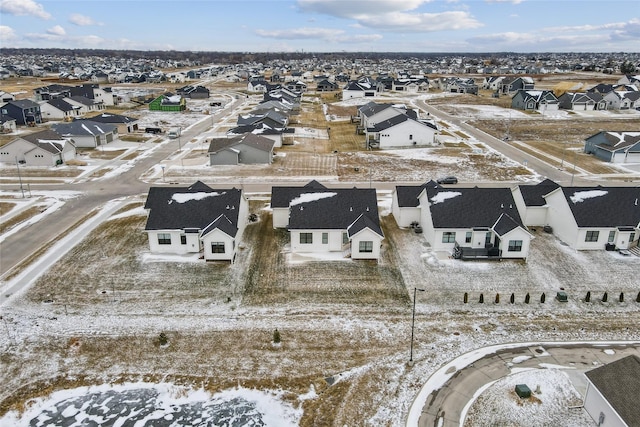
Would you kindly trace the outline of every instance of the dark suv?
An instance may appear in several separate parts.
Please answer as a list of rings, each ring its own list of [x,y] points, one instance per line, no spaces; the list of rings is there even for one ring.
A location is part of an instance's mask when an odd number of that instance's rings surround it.
[[[448,176],[448,177],[441,178],[437,180],[437,183],[440,184],[456,184],[458,183],[458,179],[456,177],[452,176]]]

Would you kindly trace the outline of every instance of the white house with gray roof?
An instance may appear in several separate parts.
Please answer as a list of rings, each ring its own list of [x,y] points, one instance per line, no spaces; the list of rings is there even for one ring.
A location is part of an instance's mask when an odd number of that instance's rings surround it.
[[[19,163],[28,166],[55,166],[75,158],[76,154],[76,147],[70,139],[62,136],[51,130],[44,130],[39,132],[23,135],[0,147],[0,161],[7,163]]]
[[[144,206],[149,212],[145,230],[148,234],[149,248],[152,253],[184,255],[200,253],[205,261],[234,261],[237,253],[238,246],[248,219],[248,203],[241,190],[235,188],[227,189],[214,189],[198,181],[189,187],[151,187]]]
[[[525,259],[528,257],[530,242],[533,237],[522,222],[510,188],[446,188],[431,181],[419,186],[397,186],[392,199],[392,212],[399,226],[406,227],[415,221],[422,227],[424,236],[434,250],[448,252],[455,257],[465,259],[492,258],[498,259],[509,258]]]
[[[52,130],[65,137],[72,139],[76,147],[87,148],[96,148],[114,141],[118,136],[117,125],[106,123],[99,123],[88,120],[79,120],[67,123],[57,123],[52,125]]]
[[[572,248],[578,250],[602,250],[608,247],[618,249],[629,249],[637,246],[640,235],[640,188],[636,187],[560,187],[544,196],[549,209],[548,216],[548,221],[555,236]]]
[[[271,205],[273,212],[273,228],[287,228],[290,232],[291,252],[299,254],[312,253],[337,253],[353,259],[379,259],[384,235],[380,226],[377,204],[376,190],[372,188],[327,188],[314,180],[302,187],[273,187]]]
[[[275,144],[273,140],[266,137],[249,133],[227,138],[215,138],[211,139],[208,151],[210,166],[219,165],[258,164],[271,164],[273,160],[273,152]]]

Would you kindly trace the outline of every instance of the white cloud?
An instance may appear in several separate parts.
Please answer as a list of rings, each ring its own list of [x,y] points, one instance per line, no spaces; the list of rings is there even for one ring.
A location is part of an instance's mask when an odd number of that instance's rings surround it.
[[[279,30],[267,30],[259,29],[255,31],[257,35],[268,38],[288,40],[313,39],[323,40],[327,42],[340,43],[363,43],[375,41],[382,39],[382,36],[377,34],[368,34],[352,35],[348,34],[343,30],[327,28],[302,27],[304,28],[299,28]]]
[[[461,11],[451,11],[440,13],[427,13],[413,14],[398,12],[381,15],[373,15],[360,18],[359,22],[364,26],[393,31],[406,32],[429,32],[451,30],[456,30],[478,28],[484,26],[467,12]]]
[[[32,0],[1,0],[0,7],[0,12],[18,16],[35,16],[47,20],[52,18],[51,14],[45,11],[42,5]]]
[[[505,3],[518,4],[522,3],[523,0],[485,0],[485,2],[490,3]]]
[[[616,43],[624,41],[633,43],[636,41],[640,42],[640,19],[635,18],[627,22],[607,23],[599,25],[588,25],[541,28],[535,32],[509,32],[481,35],[468,40],[471,45],[475,46],[480,50],[512,49],[517,51],[534,49],[538,51],[548,49],[556,51],[569,50],[574,47],[581,46],[587,49],[601,50],[606,49],[616,49]]]
[[[101,25],[100,23],[94,20],[90,17],[75,13],[77,14],[72,14],[69,18],[69,22],[79,26],[84,26]]]
[[[304,11],[315,12],[336,17],[356,19],[364,13],[373,13],[382,14],[401,11],[413,10],[430,0],[377,0],[373,2],[359,0],[298,0],[298,6]]]
[[[15,32],[12,28],[8,26],[0,25],[0,39],[4,41],[13,40],[17,38]]]
[[[66,33],[65,29],[61,26],[59,25],[55,25],[55,26],[49,29],[46,30],[47,34],[58,36],[64,36]]]
[[[427,32],[478,28],[483,25],[467,12],[461,11],[450,11],[439,13],[422,13],[414,11],[420,6],[430,2],[425,0],[378,0],[374,2],[334,0],[298,0],[298,5],[302,11],[320,13],[339,18],[355,20],[360,26],[398,32]]]

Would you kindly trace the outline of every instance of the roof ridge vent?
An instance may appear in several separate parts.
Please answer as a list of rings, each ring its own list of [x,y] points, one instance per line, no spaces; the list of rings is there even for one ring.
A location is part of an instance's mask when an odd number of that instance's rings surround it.
[[[352,212],[353,211],[353,207],[350,207],[349,211]]]
[[[501,204],[501,208],[504,209],[504,204]]]
[[[228,205],[226,205],[226,209],[229,210],[230,208],[230,206]]]

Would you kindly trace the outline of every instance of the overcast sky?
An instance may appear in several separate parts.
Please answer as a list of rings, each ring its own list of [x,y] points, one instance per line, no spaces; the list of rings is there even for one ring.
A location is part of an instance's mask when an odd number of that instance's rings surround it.
[[[636,0],[611,1],[567,0],[293,0],[51,0],[0,0],[0,45],[4,47],[55,48],[104,48],[113,49],[277,52],[285,51],[326,52],[354,51],[374,52],[640,52],[640,2]]]

